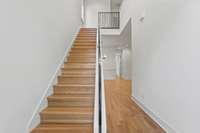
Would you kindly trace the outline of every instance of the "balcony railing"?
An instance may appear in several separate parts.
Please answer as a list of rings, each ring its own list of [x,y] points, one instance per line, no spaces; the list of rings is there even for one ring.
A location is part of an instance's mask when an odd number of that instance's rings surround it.
[[[120,27],[120,13],[118,12],[99,12],[98,15],[98,25],[100,29],[119,29]]]

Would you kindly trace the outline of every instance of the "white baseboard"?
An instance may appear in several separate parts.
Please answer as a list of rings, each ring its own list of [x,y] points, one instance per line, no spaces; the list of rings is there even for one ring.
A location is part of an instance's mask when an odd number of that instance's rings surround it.
[[[135,97],[131,97],[131,98],[144,112],[150,117],[161,127],[168,133],[179,133],[173,129],[167,122],[163,120],[157,115],[147,107],[141,102],[136,98]]]
[[[53,93],[53,84],[54,86],[57,82],[57,78],[60,73],[60,71],[64,64],[66,58],[71,48],[76,37],[77,36],[73,36],[72,40],[69,47],[66,49],[64,54],[60,61],[60,63],[59,63],[55,72],[52,76],[52,77],[49,82],[49,83],[42,96],[33,113],[31,118],[28,122],[26,129],[26,132],[28,133],[40,123],[40,117],[39,113],[46,107],[47,107],[48,103],[47,101],[47,97]],[[77,35],[81,27],[79,27],[76,32],[75,35]]]

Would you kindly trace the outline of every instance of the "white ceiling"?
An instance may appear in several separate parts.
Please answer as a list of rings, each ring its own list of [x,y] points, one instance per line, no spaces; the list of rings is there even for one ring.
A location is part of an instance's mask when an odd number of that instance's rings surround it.
[[[112,2],[117,4],[121,4],[122,0],[111,0]]]
[[[114,9],[119,8],[123,0],[111,0],[111,8]]]

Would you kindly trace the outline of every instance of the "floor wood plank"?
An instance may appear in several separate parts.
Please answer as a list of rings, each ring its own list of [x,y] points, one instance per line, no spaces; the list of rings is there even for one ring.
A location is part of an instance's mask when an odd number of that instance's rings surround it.
[[[129,80],[105,80],[106,100],[107,119],[108,133],[165,133],[165,131],[161,128],[149,117],[131,100],[131,81]]]

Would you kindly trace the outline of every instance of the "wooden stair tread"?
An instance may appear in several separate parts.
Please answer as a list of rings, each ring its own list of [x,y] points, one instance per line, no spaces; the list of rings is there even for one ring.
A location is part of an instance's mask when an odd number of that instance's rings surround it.
[[[85,85],[73,84],[69,85],[71,84],[62,85],[64,84],[58,84],[54,86],[59,87],[95,87],[95,85],[91,84],[92,85],[87,84],[89,85]]]
[[[78,46],[76,46],[72,48],[72,52],[76,51],[74,52],[81,50],[83,50],[83,53],[85,51],[89,51],[91,53],[96,51],[96,47],[91,46],[93,47]]]
[[[95,69],[96,65],[95,63],[65,63],[64,66],[63,70],[68,68],[71,69],[93,69],[91,68]]]
[[[96,47],[96,42],[94,43],[76,43],[72,46],[75,47],[75,46],[78,47],[78,46],[81,47],[79,46],[86,47],[95,47],[96,49],[97,45]]]
[[[73,48],[77,49],[81,49],[94,50],[92,49],[96,50],[96,46],[86,46],[80,45],[82,46],[78,45],[80,46],[75,45],[77,46],[73,46]]]
[[[83,27],[79,29],[82,30],[95,30],[96,31],[98,29],[94,28],[89,28]]]
[[[87,57],[85,58],[90,57],[95,57],[96,53],[71,53],[70,56],[73,57]]]
[[[74,85],[62,84],[57,84],[59,85],[55,85],[54,88],[54,94],[57,95],[90,95],[94,94],[94,92],[95,86],[93,85],[77,85],[79,84]]]
[[[91,43],[96,43],[96,38],[94,36],[93,39],[89,38],[88,40],[85,36],[85,38],[83,37],[77,37],[75,41],[73,42],[75,43],[81,41]]]
[[[70,70],[68,69],[73,70],[74,68],[74,70],[78,69],[79,70],[91,70],[91,69],[95,70],[95,66],[93,65],[87,65],[89,66],[83,64],[87,64],[88,63],[84,63],[81,65],[73,65],[67,64],[63,65],[66,67],[62,68],[62,70]]]
[[[83,32],[85,31],[80,31],[78,35],[83,34],[85,35],[92,34],[96,35],[98,33],[94,32],[85,32],[87,31]]]
[[[93,66],[97,64],[94,63],[86,63],[88,64],[82,63],[67,63],[65,64],[74,65],[80,65]]]
[[[94,97],[91,95],[79,95],[81,94],[77,95],[77,94],[75,95],[53,95],[48,97],[48,103],[49,107],[94,107]]]
[[[32,133],[91,133],[93,132],[92,128],[94,128],[88,124],[88,126],[81,126],[84,124],[80,124],[76,126],[73,126],[77,124],[53,124],[55,125],[47,124],[42,124],[42,125],[38,127],[34,130],[33,129]]]
[[[68,91],[70,90],[66,91],[67,90],[63,91],[59,91],[58,90],[54,91],[54,94],[59,95],[77,95],[75,96],[80,95],[93,95],[94,93],[94,91]]]
[[[85,75],[90,74],[88,75],[92,74],[96,74],[94,73],[96,72],[92,71],[84,70],[86,71],[82,70],[83,71],[79,70],[75,71],[66,70],[61,72],[63,73],[61,74],[67,74],[65,75],[69,74],[69,75],[73,74],[71,75],[75,74],[79,75],[78,74],[82,75],[83,74]]]
[[[79,48],[74,47],[76,48],[72,47],[71,50],[71,52],[79,52],[77,51],[81,52],[80,51],[84,52],[88,52],[93,53],[91,52],[96,52],[96,48],[81,48],[77,47]]]
[[[78,34],[78,35],[82,34],[86,35],[84,34],[96,34],[94,35],[98,34],[94,31],[80,31]]]
[[[94,34],[80,34],[76,37],[96,37],[96,35]]]
[[[68,62],[71,63],[95,63],[97,61],[95,60],[91,60],[93,59],[87,60],[83,60],[79,59],[75,60],[76,59],[72,60],[74,59],[68,59]]]
[[[80,50],[76,50],[70,51],[70,54],[78,54],[76,53],[81,54],[96,54],[96,51],[92,50],[93,51],[84,50],[83,48],[83,51],[79,49]]]
[[[86,33],[91,32],[95,32],[96,34],[96,30],[94,29],[95,30],[91,29],[80,29],[80,33],[83,32],[88,32]]]
[[[81,99],[84,100],[91,100],[94,98],[92,96],[88,95],[51,95],[53,96],[49,96],[48,99],[49,100],[70,100],[68,99],[77,100]]]
[[[90,77],[94,77],[95,77],[95,74],[93,73],[90,74],[86,73],[68,73],[64,72],[60,75],[62,76],[75,77],[89,77],[88,75],[90,75]]]
[[[80,129],[91,128],[94,126],[91,124],[42,124],[37,127],[39,130],[39,128],[42,129],[72,129],[76,128]]]
[[[88,114],[92,115],[93,114],[93,110],[92,108],[80,107],[49,107],[45,109],[40,113],[43,114],[73,114],[71,115],[80,114]]]
[[[90,57],[84,56],[80,57],[74,56],[69,56],[67,59],[81,60],[96,60],[96,58],[94,57]]]
[[[79,128],[86,128],[94,126],[91,124],[42,124],[37,127],[39,128],[70,128],[74,127]]]
[[[88,57],[75,57],[69,56],[67,59],[66,64],[67,62],[72,63],[95,63],[96,62],[96,58]]]
[[[78,40],[75,42],[74,42],[73,46],[78,46],[76,45],[81,46],[97,46],[96,43],[96,41],[89,41],[85,39],[86,40],[81,39],[80,41],[80,39]]]
[[[90,37],[84,36],[81,36],[77,37],[77,39],[84,40],[96,40],[96,37]],[[74,44],[76,44],[75,42]]]
[[[94,75],[61,75],[57,77],[64,78],[94,78],[96,76]]]
[[[93,106],[91,107],[49,107],[41,112],[41,119],[42,123],[57,123],[61,124],[66,123],[74,123],[72,124],[81,123],[93,123]]]
[[[92,42],[75,42],[73,46],[72,47],[78,46],[87,47],[97,47],[96,42],[90,43]]]
[[[83,73],[77,72],[78,73],[72,72],[62,72],[61,76],[62,74],[63,76],[72,75],[76,75],[74,76],[79,75],[77,76],[82,75],[84,76],[89,74],[88,73],[93,77],[95,77],[95,73],[89,72],[85,73],[81,72]]]
[[[76,56],[80,57],[84,56],[89,57],[93,57],[94,58],[96,54],[97,53],[75,53],[77,52],[73,53],[71,51],[70,56],[74,57],[72,56],[74,56],[78,57]]]
[[[81,42],[82,45],[87,44],[93,44],[95,46],[96,45],[96,41],[93,41],[89,40],[91,41],[87,40],[77,40],[73,43],[78,44],[80,44]]]

